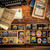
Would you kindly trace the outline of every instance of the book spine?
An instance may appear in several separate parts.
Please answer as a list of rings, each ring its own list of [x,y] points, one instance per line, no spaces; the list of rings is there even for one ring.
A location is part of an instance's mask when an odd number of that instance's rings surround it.
[[[35,0],[32,0],[30,4],[31,7],[34,7]]]

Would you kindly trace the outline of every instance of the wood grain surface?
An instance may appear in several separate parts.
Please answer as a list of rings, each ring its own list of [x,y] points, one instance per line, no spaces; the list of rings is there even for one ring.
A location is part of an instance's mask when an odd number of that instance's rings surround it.
[[[12,22],[12,24],[16,24],[21,23],[21,24],[32,23],[32,24],[35,23],[47,23],[45,24],[49,23],[50,25],[50,23],[47,19],[43,20],[42,19],[34,18],[30,15],[32,15],[32,9],[29,5],[31,0],[27,0],[27,5],[18,6],[10,7],[8,8],[12,9],[16,8],[14,9],[18,8],[22,8],[23,12],[23,19],[21,20],[17,20],[17,19]],[[50,50],[50,46],[42,46],[44,47],[40,46],[36,47],[38,46],[30,46],[29,48],[25,47],[20,48],[16,47],[8,48],[0,48],[0,50]],[[50,11],[50,0],[49,0],[47,8],[47,11]]]
[[[19,23],[18,24],[20,23],[23,24],[27,24],[27,23],[31,24],[36,23],[46,23],[44,24],[49,23],[50,25],[50,21],[47,21],[49,20],[45,18],[44,20],[42,19],[40,19],[32,17],[32,13],[33,9],[34,8],[30,7],[29,3],[30,5],[31,0],[27,0],[27,5],[17,6],[10,7],[8,8],[13,9],[22,8],[23,14],[23,19],[22,20],[18,20],[16,19],[11,23],[15,24]],[[47,11],[50,11],[50,0],[48,0]]]

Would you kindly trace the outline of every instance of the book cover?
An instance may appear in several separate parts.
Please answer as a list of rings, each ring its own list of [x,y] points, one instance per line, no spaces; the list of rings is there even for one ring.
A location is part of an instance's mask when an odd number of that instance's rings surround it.
[[[47,6],[48,0],[36,0],[35,3],[32,15],[32,17],[43,19],[45,19],[45,15]]]

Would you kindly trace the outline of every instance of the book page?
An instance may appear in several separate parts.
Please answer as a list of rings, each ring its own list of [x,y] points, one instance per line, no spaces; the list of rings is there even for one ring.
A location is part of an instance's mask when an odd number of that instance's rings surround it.
[[[15,13],[15,11],[11,10],[6,8],[4,11],[0,20],[0,26],[5,29],[7,30],[11,24],[14,19]]]
[[[0,6],[0,19],[3,13],[5,8],[1,8]]]

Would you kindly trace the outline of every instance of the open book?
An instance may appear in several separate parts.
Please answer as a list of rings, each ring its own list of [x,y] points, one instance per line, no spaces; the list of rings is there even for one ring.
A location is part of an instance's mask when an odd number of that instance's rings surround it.
[[[6,29],[7,30],[10,26],[13,20],[15,15],[15,11],[5,8],[0,8],[0,27]]]

